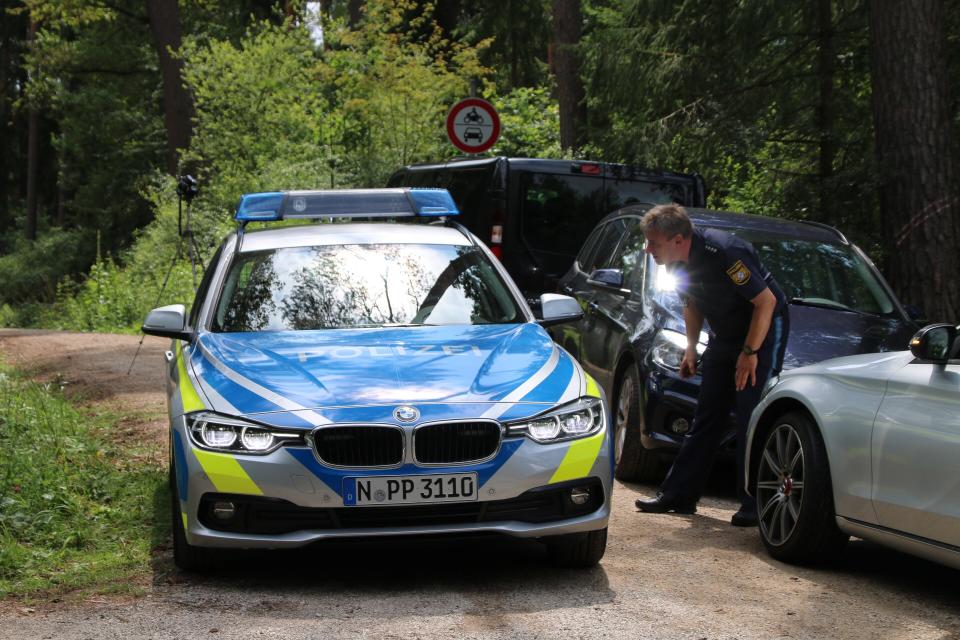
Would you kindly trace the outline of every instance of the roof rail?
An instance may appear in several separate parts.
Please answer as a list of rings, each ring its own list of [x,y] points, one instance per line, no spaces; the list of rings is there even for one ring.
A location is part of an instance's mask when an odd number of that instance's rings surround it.
[[[294,219],[348,218],[390,218],[454,216],[460,213],[447,189],[429,188],[404,188],[271,192],[243,194],[237,207],[235,218],[242,225],[252,221],[274,221]]]
[[[832,232],[841,240],[843,244],[850,244],[849,240],[844,235],[844,234],[834,227],[825,223],[814,221],[804,220],[800,220],[801,223],[817,227]]]

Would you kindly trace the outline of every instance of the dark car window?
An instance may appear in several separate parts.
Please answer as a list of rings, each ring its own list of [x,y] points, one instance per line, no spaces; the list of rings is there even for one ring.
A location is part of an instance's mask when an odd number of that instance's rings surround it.
[[[600,204],[603,190],[602,178],[522,172],[520,176],[522,215],[522,234],[527,243],[536,250],[574,256],[577,252],[583,239],[601,216]]]
[[[582,266],[583,272],[589,273],[598,268],[604,268],[609,266],[614,255],[614,252],[626,229],[626,221],[622,218],[618,218],[605,224],[599,236],[594,249],[587,262]]]
[[[769,269],[788,299],[801,303],[847,310],[881,316],[897,316],[896,305],[869,264],[850,246],[815,240],[799,239],[784,235],[738,229],[723,229],[751,242],[757,251],[763,265]],[[656,267],[653,278],[649,278],[650,288],[666,304],[673,307],[673,277],[662,267]]]
[[[645,246],[645,236],[637,218],[627,218],[627,223],[631,225],[611,262],[610,267],[620,269],[623,275],[624,287],[638,291],[641,289],[646,255],[644,250]]]
[[[798,299],[813,303],[834,304],[856,311],[883,316],[893,314],[896,306],[866,262],[849,246],[804,240],[796,240],[739,234],[753,242],[763,263],[771,272],[784,291],[788,299]]]
[[[188,323],[190,327],[196,329],[200,311],[202,307],[203,300],[206,299],[209,288],[222,254],[224,245],[222,243],[208,263],[196,293],[194,301],[190,311]]]
[[[593,231],[584,244],[576,258],[581,270],[585,269],[587,265],[591,262],[593,254],[602,231],[602,225]]]
[[[684,203],[689,201],[688,190],[684,185],[659,182],[661,183],[627,180],[607,181],[607,206],[606,210],[611,211],[626,206],[638,204],[663,204],[675,202]]]
[[[472,246],[431,245],[375,245],[371,244],[285,248],[238,255],[231,266],[217,308],[214,330],[226,332],[270,331],[411,325],[467,325],[523,322],[523,316],[514,299],[494,268],[479,248]]]
[[[460,212],[457,220],[466,227],[480,231],[482,230],[481,220],[490,216],[491,202],[491,196],[489,191],[493,178],[494,164],[472,168],[457,168],[449,171],[449,182],[446,186],[454,199]]]

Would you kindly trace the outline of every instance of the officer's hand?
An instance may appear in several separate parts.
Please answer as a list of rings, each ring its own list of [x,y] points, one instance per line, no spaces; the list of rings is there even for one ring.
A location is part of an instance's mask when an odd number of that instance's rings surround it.
[[[680,374],[681,378],[688,378],[694,376],[696,372],[697,353],[695,348],[687,348],[680,365]]]
[[[751,386],[755,386],[756,382],[756,370],[758,359],[757,355],[748,355],[741,353],[737,359],[735,376],[736,390],[740,391],[746,388],[748,380]]]

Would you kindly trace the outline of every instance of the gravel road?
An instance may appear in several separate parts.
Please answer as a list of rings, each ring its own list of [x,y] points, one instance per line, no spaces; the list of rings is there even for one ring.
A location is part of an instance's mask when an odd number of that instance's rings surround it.
[[[638,514],[632,505],[636,497],[653,495],[653,486],[617,484],[607,553],[599,567],[585,572],[553,569],[546,565],[543,551],[536,542],[492,539],[323,544],[305,551],[242,554],[234,558],[238,568],[199,578],[172,572],[169,551],[159,552],[143,579],[146,595],[138,599],[80,598],[68,594],[48,603],[28,606],[15,600],[0,602],[0,639],[152,638],[680,638],[685,639],[860,638],[960,640],[959,572],[855,540],[838,566],[814,569],[791,567],[766,557],[755,530],[736,529],[727,524],[736,507],[724,475],[719,473],[714,490],[694,516]],[[164,403],[161,357],[167,341],[148,337],[131,376],[126,375],[139,338],[129,336],[0,330],[0,358],[45,380],[56,380],[81,402],[138,411],[143,417],[123,427],[157,442],[158,460],[163,458]]]

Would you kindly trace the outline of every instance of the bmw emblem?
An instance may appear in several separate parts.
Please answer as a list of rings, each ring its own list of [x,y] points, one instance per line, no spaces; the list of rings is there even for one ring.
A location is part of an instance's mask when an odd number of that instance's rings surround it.
[[[421,416],[419,410],[411,406],[399,406],[394,410],[393,415],[398,421],[407,423],[415,421]]]

